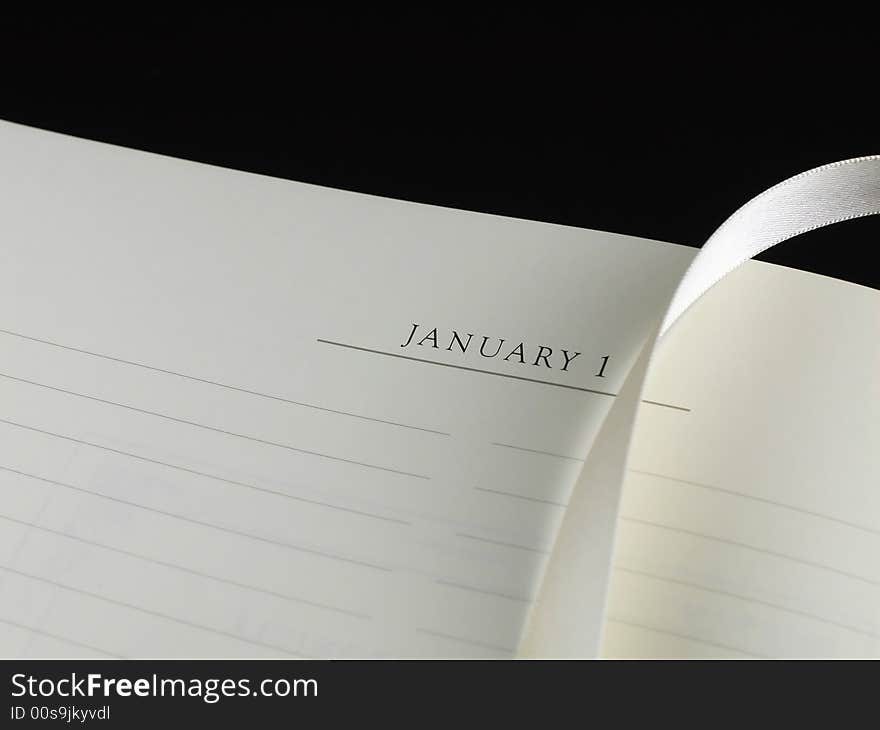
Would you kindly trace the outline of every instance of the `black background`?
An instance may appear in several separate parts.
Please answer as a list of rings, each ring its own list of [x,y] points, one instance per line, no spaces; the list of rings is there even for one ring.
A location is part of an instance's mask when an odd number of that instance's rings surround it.
[[[637,235],[697,246],[737,207],[768,186],[805,169],[839,159],[880,152],[877,94],[878,37],[867,17],[836,18],[834,8],[817,15],[736,7],[689,12],[668,8],[650,14],[631,8],[571,12],[504,10],[370,13],[230,10],[166,11],[151,6],[125,15],[5,11],[0,29],[0,118],[136,148],[281,177],[398,198]],[[861,220],[805,235],[764,255],[766,259],[880,288],[880,268],[874,263],[880,220]]]

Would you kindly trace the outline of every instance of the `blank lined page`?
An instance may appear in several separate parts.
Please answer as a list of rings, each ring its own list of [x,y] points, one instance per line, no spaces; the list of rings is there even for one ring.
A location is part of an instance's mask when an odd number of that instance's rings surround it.
[[[0,128],[0,226],[4,258],[0,271],[0,654],[7,656],[508,656],[514,652],[578,463],[552,454],[583,455],[669,291],[693,255],[692,250],[632,238],[402,203],[222,170],[5,125]]]
[[[758,262],[750,262],[717,285],[675,326],[662,344],[646,387],[646,397],[685,403],[691,410],[641,409],[623,499],[604,645],[607,656],[710,657],[866,657],[880,655],[880,436],[880,293],[866,288]]]

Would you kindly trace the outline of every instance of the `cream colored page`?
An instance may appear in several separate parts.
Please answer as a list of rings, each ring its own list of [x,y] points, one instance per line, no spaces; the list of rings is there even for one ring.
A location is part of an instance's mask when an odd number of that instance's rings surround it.
[[[625,237],[391,201],[212,168],[6,125],[0,126],[0,590],[0,656],[505,656],[514,652],[559,521],[553,503],[565,500],[580,464],[546,454],[584,454],[650,327],[690,259],[693,250]],[[474,339],[464,351],[452,338],[453,330]],[[597,526],[599,542],[614,526]]]
[[[624,489],[603,651],[606,656],[712,657],[859,657],[880,655],[880,463],[877,459],[880,430],[880,295],[867,288],[757,262],[748,262],[713,288],[680,320],[661,343],[645,389],[645,397],[682,403],[689,411],[641,408]]]

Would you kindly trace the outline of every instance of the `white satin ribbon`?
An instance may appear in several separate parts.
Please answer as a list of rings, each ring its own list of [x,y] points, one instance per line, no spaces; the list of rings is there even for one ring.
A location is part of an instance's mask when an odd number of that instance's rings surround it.
[[[661,335],[666,332],[688,307],[729,272],[764,250],[803,233],[843,221],[880,213],[880,155],[846,160],[815,168],[783,181],[752,199],[727,219],[708,239],[685,274],[672,299],[661,325]]]
[[[782,182],[749,201],[725,221],[706,242],[679,283],[654,334],[648,339],[598,434],[569,501],[520,650],[520,656],[589,657],[598,655],[610,575],[615,529],[631,440],[642,397],[642,390],[659,340],[692,304],[725,275],[755,255],[796,235],[839,222],[880,213],[880,155],[841,161],[807,171]],[[581,582],[571,576],[585,576]]]

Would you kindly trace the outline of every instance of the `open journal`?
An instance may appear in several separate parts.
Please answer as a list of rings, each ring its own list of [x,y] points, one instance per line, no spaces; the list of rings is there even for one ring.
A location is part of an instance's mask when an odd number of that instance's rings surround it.
[[[192,163],[0,123],[0,655],[161,657],[880,656],[880,291],[751,260],[723,276],[759,249],[806,229],[880,209],[877,158],[826,168],[764,195],[701,252],[674,244],[371,197]]]

